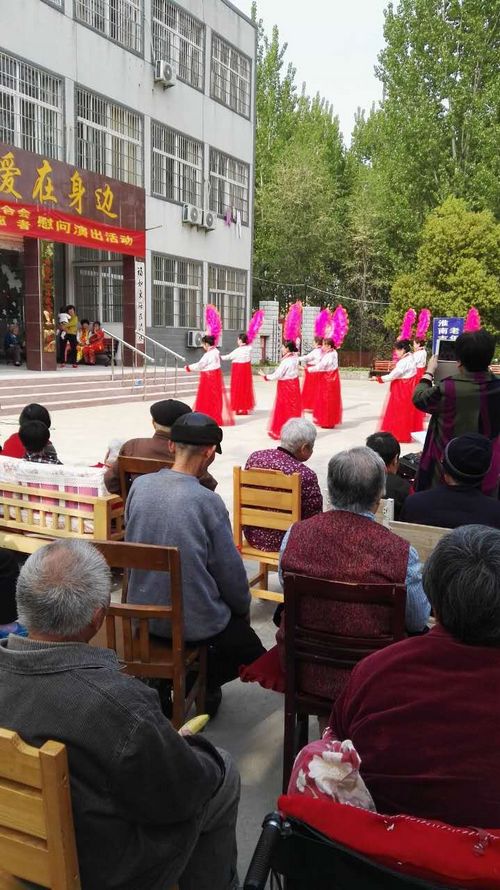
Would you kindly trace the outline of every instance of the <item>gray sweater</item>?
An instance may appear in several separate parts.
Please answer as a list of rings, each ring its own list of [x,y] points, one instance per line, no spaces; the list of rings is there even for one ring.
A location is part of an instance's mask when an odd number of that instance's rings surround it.
[[[157,473],[140,476],[133,483],[126,503],[126,541],[179,547],[181,557],[185,636],[187,641],[205,640],[221,632],[227,625],[232,613],[243,616],[248,612],[250,601],[248,581],[241,557],[234,544],[228,513],[220,496],[201,486],[196,478],[165,468]],[[138,604],[168,604],[170,600],[169,577],[162,573],[133,570],[130,575],[127,601]],[[162,636],[169,636],[169,626],[164,622],[151,622],[151,631]]]

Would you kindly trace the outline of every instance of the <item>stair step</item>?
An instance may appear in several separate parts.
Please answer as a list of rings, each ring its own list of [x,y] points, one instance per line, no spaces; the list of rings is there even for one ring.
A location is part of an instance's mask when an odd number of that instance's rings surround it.
[[[166,397],[194,395],[195,389],[178,391],[175,393],[173,389],[169,392],[163,389],[159,392],[153,393],[148,387],[145,399],[142,391],[135,392],[135,391],[122,392],[115,394],[108,394],[91,398],[84,396],[76,399],[57,401],[53,401],[49,398],[44,399],[43,405],[51,412],[66,409],[77,409],[85,407],[96,407],[102,405],[107,405],[122,404],[140,401],[145,401],[160,394]],[[0,408],[0,415],[8,415],[21,413],[20,412],[27,402],[23,401],[19,403]]]
[[[37,399],[43,399],[45,404],[48,400],[54,402],[75,400],[79,401],[83,398],[104,397],[108,395],[143,392],[144,386],[134,386],[132,382],[122,386],[104,387],[95,385],[89,388],[75,388],[61,390],[53,388],[48,390],[30,389],[29,394],[29,400],[33,402],[36,393]],[[177,390],[177,392],[192,392],[196,389],[189,381],[184,385],[179,385],[175,387],[173,381],[167,381],[167,383],[148,383],[146,387],[146,394],[155,394]],[[11,392],[0,393],[0,404],[3,409],[11,405],[20,403],[26,404],[26,392]]]

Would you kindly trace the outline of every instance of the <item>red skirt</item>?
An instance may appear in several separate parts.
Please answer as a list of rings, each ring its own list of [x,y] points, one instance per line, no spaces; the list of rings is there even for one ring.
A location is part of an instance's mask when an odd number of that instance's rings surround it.
[[[313,418],[314,422],[323,428],[330,429],[341,423],[342,419],[342,405],[340,383],[340,379],[338,371],[325,371],[321,372],[317,372],[313,375],[319,378],[316,390],[316,397]]]
[[[239,414],[247,414],[255,408],[255,401],[253,385],[252,367],[250,362],[238,363],[233,362],[231,372],[230,396],[231,404],[231,410]]]
[[[412,397],[415,384],[415,377],[407,379],[396,379],[391,382],[390,391],[385,403],[383,416],[379,426],[379,431],[391,432],[400,443],[411,442],[411,434],[414,430],[415,418],[415,409],[412,401]]]
[[[292,417],[302,417],[302,411],[300,387],[298,378],[286,380],[278,380],[275,400],[268,428],[269,435],[274,439],[279,439],[283,425]]]
[[[312,373],[305,368],[305,375],[302,390],[302,406],[304,411],[314,411],[316,397],[318,380],[318,373]]]
[[[224,384],[221,369],[209,371],[201,371],[199,381],[198,390],[194,407],[194,411],[203,413],[213,418],[219,426],[227,426],[234,425],[234,416],[233,416]]]

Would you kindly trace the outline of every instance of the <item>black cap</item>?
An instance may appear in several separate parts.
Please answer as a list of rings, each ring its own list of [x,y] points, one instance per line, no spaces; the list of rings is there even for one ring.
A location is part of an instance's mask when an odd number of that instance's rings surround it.
[[[206,445],[215,445],[217,453],[222,453],[220,445],[223,437],[223,431],[211,417],[205,414],[197,412],[191,412],[178,418],[172,426],[171,431],[171,441],[178,442],[183,444]]]
[[[191,413],[192,409],[186,404],[180,401],[171,399],[155,402],[150,408],[150,412],[154,421],[161,426],[170,428],[177,419],[183,415]]]
[[[465,434],[451,440],[447,445],[442,463],[444,471],[458,481],[472,485],[479,484],[487,474],[490,468],[492,460],[492,442],[486,437],[479,434]]]

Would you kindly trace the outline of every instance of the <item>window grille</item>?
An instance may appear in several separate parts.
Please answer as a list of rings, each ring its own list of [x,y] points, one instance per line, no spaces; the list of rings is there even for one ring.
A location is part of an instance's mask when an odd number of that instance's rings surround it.
[[[224,216],[228,209],[240,211],[242,224],[248,224],[249,218],[248,202],[249,184],[249,169],[248,165],[214,149],[210,149],[210,209],[214,211],[220,216]]]
[[[77,122],[76,135],[76,144],[77,166],[118,179],[133,185],[143,186],[143,121],[140,115],[77,86],[75,94]]]
[[[199,90],[203,90],[204,84],[204,62],[205,26],[194,17],[169,0],[153,0],[152,9],[152,19],[153,47],[155,59],[163,59],[169,61],[173,66],[178,78]]]
[[[251,60],[245,56],[217,35],[213,34],[212,39],[211,74],[211,96],[238,113],[248,118],[250,117],[251,86]]]
[[[157,254],[153,254],[152,326],[163,326],[198,329],[201,325],[202,307],[202,263]]]
[[[215,266],[209,266],[208,301],[217,307],[222,319],[224,330],[244,330],[246,321],[246,302],[247,274],[244,270]]]
[[[152,193],[172,201],[202,205],[203,153],[203,148],[202,144],[160,124],[152,122]]]
[[[63,123],[63,80],[0,51],[0,141],[15,145],[22,149],[56,159],[62,160],[64,156]]]
[[[79,318],[87,318],[91,321],[98,320],[103,324],[123,321],[123,281],[122,258],[119,254],[103,251],[96,251],[85,248],[75,248],[74,274],[75,278],[75,300],[76,310]]]
[[[64,0],[44,0],[44,2],[48,3],[48,4],[56,7],[63,10],[64,8]]]
[[[74,0],[74,14],[76,19],[85,24],[90,26],[128,49],[141,53],[143,42],[143,0]]]

